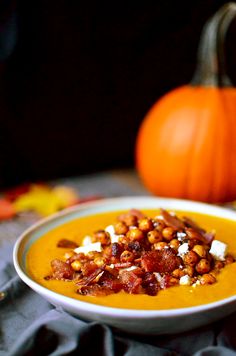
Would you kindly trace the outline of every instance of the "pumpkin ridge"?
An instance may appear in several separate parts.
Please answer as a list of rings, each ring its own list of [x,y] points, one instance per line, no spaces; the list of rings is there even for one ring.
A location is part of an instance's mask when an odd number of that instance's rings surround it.
[[[219,91],[217,101],[218,105],[218,109],[215,116],[216,118],[216,136],[215,141],[217,144],[218,154],[216,153],[217,164],[214,165],[215,175],[215,179],[216,183],[213,187],[213,196],[212,200],[217,203],[217,198],[220,193],[225,201],[227,198],[227,187],[229,186],[230,176],[230,158],[232,145],[232,141],[228,139],[232,136],[230,134],[229,115],[226,114],[227,112],[223,95],[222,91]],[[218,161],[221,159],[221,162]]]
[[[222,177],[221,179],[222,174],[221,169],[222,171],[222,162],[219,163],[219,160],[221,160],[221,151],[226,149],[221,145],[224,143],[223,132],[224,128],[222,124],[222,120],[224,120],[223,114],[222,112],[221,97],[220,93],[217,91],[214,99],[215,103],[212,111],[212,115],[214,119],[213,144],[215,142],[212,152],[212,159],[211,157],[212,164],[212,168],[213,168],[211,177],[212,177],[210,186],[211,188],[209,191],[208,201],[213,202],[217,202],[217,198],[219,194],[219,186],[221,185]],[[218,168],[220,165],[220,169]],[[221,191],[222,187],[220,187]]]
[[[201,107],[196,110],[195,115],[199,117],[200,120],[198,120],[196,134],[193,141],[193,148],[192,153],[191,168],[189,171],[189,181],[185,183],[187,183],[188,198],[194,198],[192,199],[207,201],[209,198],[209,190],[205,186],[207,178],[207,186],[211,187],[208,181],[212,181],[212,172],[208,169],[209,163],[211,159],[209,153],[210,153],[209,146],[205,153],[206,145],[206,138],[208,129],[209,125],[210,118],[209,114],[209,110],[206,110],[208,102],[212,103],[210,99],[209,101],[209,96],[212,96],[215,90],[214,88],[205,88],[197,87],[196,95],[194,99],[194,102],[201,100]],[[208,143],[210,142],[210,149],[212,150],[212,139],[211,143],[208,137]],[[205,94],[208,92],[208,95]],[[204,96],[202,95],[204,92]]]
[[[188,200],[191,195],[189,191],[189,185],[188,183],[191,179],[191,171],[188,169],[186,169],[186,172],[184,182],[185,183],[184,186],[185,186],[184,190],[183,197],[186,197]],[[188,155],[189,159],[187,159],[188,162],[192,162],[193,160],[195,148],[195,143],[196,137],[195,135],[194,140],[191,141],[191,145],[189,147],[189,151]],[[195,133],[198,132],[199,122],[198,118],[197,117],[197,113],[195,113],[195,119],[194,117],[195,123]],[[191,90],[193,91],[193,95],[199,91],[199,87],[192,86]]]

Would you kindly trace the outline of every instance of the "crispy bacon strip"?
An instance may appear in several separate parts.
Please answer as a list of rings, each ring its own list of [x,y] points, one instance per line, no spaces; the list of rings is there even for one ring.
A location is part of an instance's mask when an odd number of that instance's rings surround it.
[[[174,254],[171,249],[165,249],[161,250],[156,250],[148,252],[143,255],[141,259],[141,266],[145,271],[146,272],[150,272],[169,273],[173,271],[173,270],[178,268],[181,262],[179,258],[179,257]]]
[[[85,277],[77,282],[76,284],[79,286],[79,285],[86,286],[87,286],[94,282],[98,276],[103,270],[101,268],[97,268],[93,273],[86,277]]]
[[[206,232],[203,228],[202,228],[194,221],[188,217],[184,216],[183,219],[183,221],[186,226],[187,227],[192,228],[202,234]]]
[[[114,292],[112,289],[101,286],[97,284],[93,284],[95,285],[86,286],[84,285],[78,288],[77,291],[78,294],[90,296],[105,296],[111,294],[115,293]]]
[[[72,267],[68,264],[58,259],[55,259],[51,261],[52,273],[53,271],[52,277],[59,280],[63,280],[65,279],[72,280],[74,275],[74,271]]]
[[[163,216],[164,223],[168,226],[169,226],[175,229],[184,229],[185,227],[184,223],[176,216],[175,215],[171,215],[170,213],[163,209],[160,209],[161,213],[162,218]]]

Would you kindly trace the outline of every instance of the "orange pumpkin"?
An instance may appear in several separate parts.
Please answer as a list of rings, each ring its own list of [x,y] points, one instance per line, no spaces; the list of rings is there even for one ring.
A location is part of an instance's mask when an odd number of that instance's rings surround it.
[[[236,92],[224,70],[223,45],[225,35],[229,25],[236,12],[236,3],[229,3],[221,8],[207,23],[203,31],[199,49],[199,64],[192,83],[172,91],[159,100],[151,109],[142,123],[138,133],[136,147],[136,159],[137,169],[141,178],[148,189],[156,195],[183,198],[211,202],[224,202],[236,199]],[[219,41],[220,47],[216,49]]]

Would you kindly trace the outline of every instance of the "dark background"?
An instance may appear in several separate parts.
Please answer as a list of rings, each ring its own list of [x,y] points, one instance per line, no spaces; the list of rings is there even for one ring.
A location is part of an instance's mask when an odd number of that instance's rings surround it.
[[[197,48],[203,24],[225,1],[210,0],[137,2],[50,0],[22,0],[17,3],[13,1],[2,1],[0,8],[0,25],[4,26],[11,13],[16,14],[16,30],[12,31],[15,40],[9,53],[0,63],[0,186],[14,185],[21,182],[82,174],[98,170],[133,166],[135,138],[141,121],[153,103],[166,92],[191,80],[195,69]],[[227,46],[229,71],[234,82],[236,77],[235,64],[235,38],[229,31]]]

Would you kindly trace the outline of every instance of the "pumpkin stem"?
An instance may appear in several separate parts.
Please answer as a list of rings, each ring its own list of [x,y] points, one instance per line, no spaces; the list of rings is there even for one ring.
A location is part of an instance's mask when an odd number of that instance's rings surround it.
[[[229,87],[233,86],[231,81],[226,72],[224,49],[224,43],[227,32],[231,22],[236,14],[236,3],[227,3],[222,7],[208,20],[203,29],[198,50],[198,61],[197,68],[192,81],[191,84],[195,86],[210,86]]]

